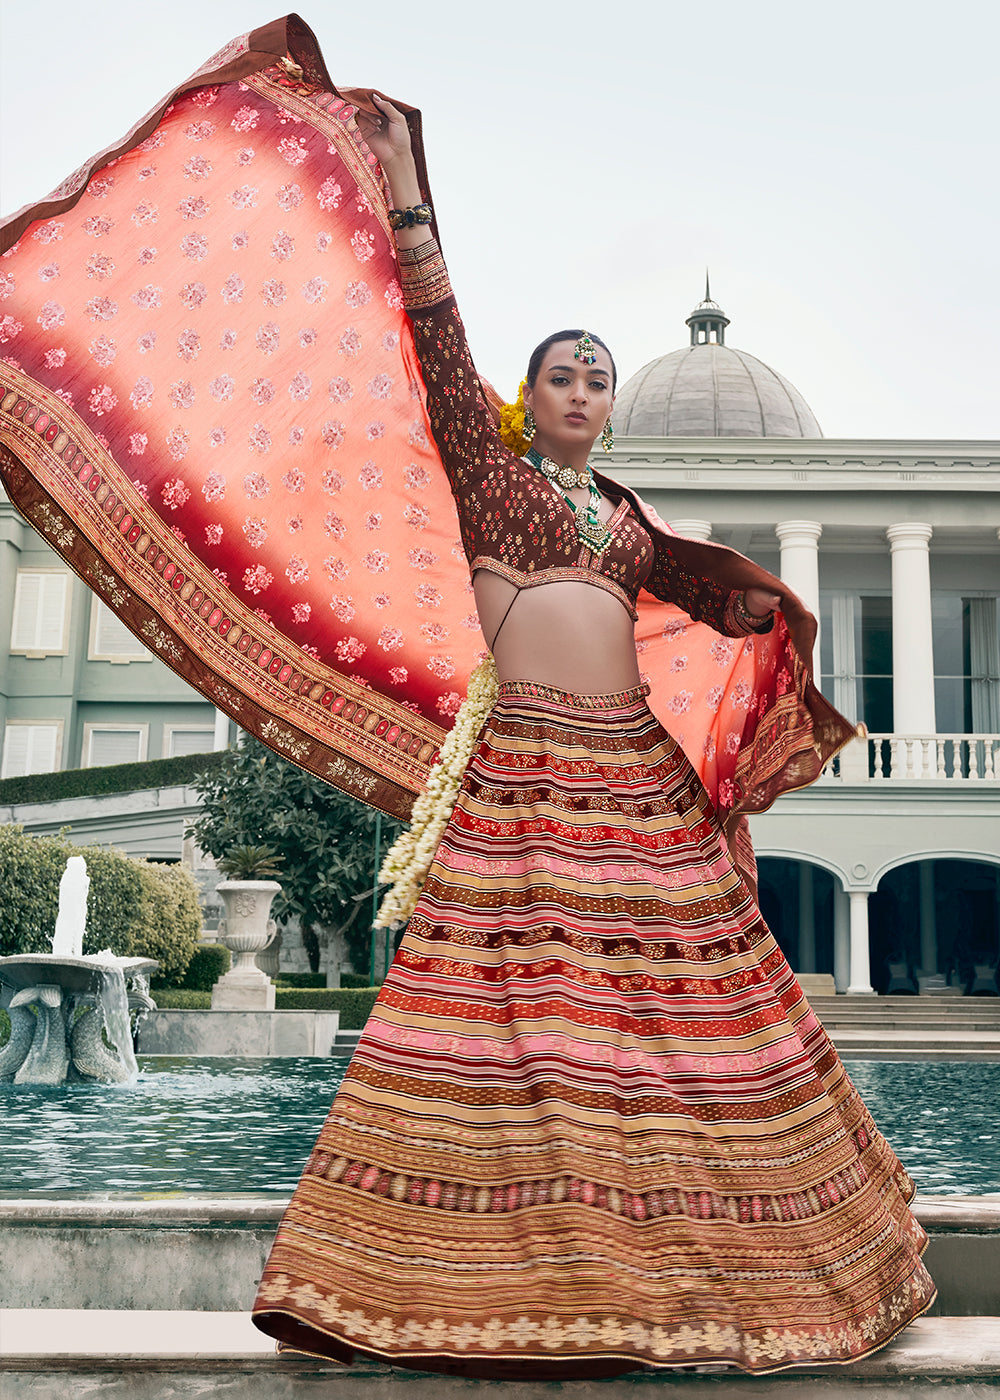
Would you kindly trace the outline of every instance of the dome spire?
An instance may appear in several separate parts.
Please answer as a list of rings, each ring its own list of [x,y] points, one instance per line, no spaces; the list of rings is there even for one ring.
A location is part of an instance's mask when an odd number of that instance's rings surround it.
[[[690,343],[692,347],[710,344],[724,345],[725,329],[730,323],[721,308],[711,297],[709,275],[709,271],[706,266],[705,297],[685,321],[690,328]]]

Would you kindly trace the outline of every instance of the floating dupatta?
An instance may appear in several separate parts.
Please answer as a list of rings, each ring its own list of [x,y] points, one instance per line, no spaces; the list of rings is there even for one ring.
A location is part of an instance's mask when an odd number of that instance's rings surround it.
[[[11,499],[44,539],[164,663],[278,753],[373,806],[405,819],[484,650],[452,498],[429,432],[420,371],[403,305],[381,171],[354,120],[365,94],[333,87],[313,34],[295,15],[232,42],[133,128],[124,140],[91,160],[48,198],[7,221],[0,249],[0,476]],[[817,696],[783,626],[767,638],[735,643],[647,600],[637,634],[654,706],[682,741],[722,812],[762,809],[781,789],[808,781],[854,730]],[[419,112],[407,109],[426,198]],[[709,570],[728,552],[685,541]],[[744,560],[747,579],[771,578]]]

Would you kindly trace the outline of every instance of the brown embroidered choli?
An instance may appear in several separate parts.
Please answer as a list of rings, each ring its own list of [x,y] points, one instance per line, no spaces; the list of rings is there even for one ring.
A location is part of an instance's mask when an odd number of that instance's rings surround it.
[[[691,617],[728,636],[744,636],[748,631],[735,612],[739,591],[684,567],[672,550],[666,529],[649,530],[633,494],[602,474],[594,474],[601,491],[619,502],[609,523],[613,538],[602,554],[595,554],[578,539],[573,512],[555,485],[505,447],[484,396],[469,350],[464,328],[437,242],[432,240],[399,253],[403,291],[427,392],[427,407],[433,434],[456,502],[464,548],[472,573],[481,569],[497,573],[521,588],[568,579],[590,583],[616,595],[635,620],[635,603],[642,587],[661,600],[677,604]],[[759,630],[771,628],[770,617]]]

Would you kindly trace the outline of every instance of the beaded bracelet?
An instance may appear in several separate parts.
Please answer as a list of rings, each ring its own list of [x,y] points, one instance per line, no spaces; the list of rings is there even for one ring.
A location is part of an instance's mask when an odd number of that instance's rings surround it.
[[[431,206],[427,203],[422,203],[402,210],[396,209],[389,209],[388,214],[390,226],[393,231],[418,225],[426,225],[431,223],[433,219],[433,212]]]

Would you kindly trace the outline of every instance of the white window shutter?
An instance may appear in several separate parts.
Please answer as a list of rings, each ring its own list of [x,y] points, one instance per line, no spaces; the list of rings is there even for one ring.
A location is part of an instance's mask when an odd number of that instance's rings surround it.
[[[65,621],[70,577],[66,573],[20,570],[17,577],[13,623],[10,650],[16,652],[60,653],[65,648]]]
[[[59,731],[57,724],[44,724],[36,725],[15,723],[6,725],[4,741],[2,765],[0,772],[2,778],[27,776],[32,774],[52,772],[56,770]]]
[[[92,655],[103,658],[126,658],[141,657],[146,654],[144,647],[113,611],[102,601],[95,598],[93,604],[95,611],[95,623]]]
[[[88,766],[97,767],[137,762],[141,755],[141,731],[137,729],[103,729],[95,728],[90,730],[88,750]]]
[[[214,744],[214,730],[204,729],[173,729],[169,736],[169,750],[168,757],[177,757],[200,753],[211,752]]]

